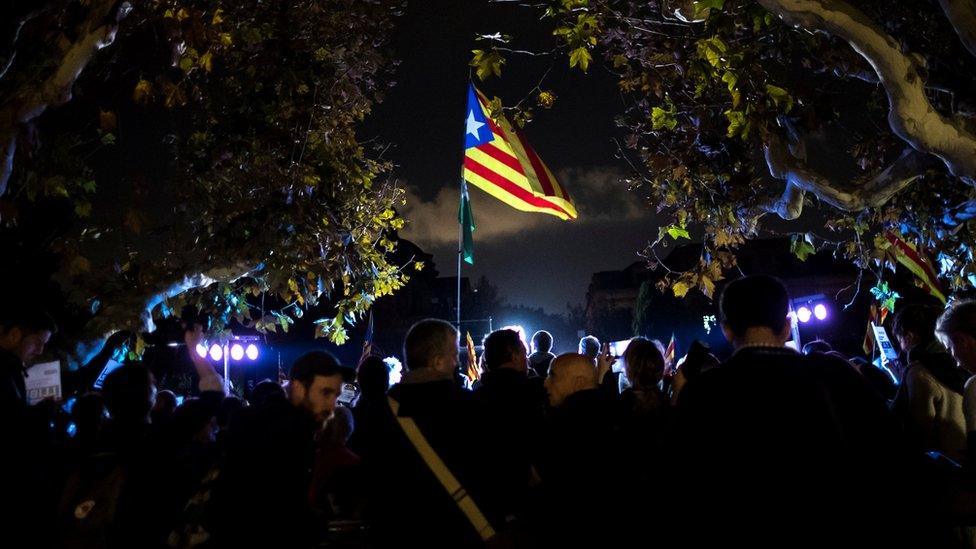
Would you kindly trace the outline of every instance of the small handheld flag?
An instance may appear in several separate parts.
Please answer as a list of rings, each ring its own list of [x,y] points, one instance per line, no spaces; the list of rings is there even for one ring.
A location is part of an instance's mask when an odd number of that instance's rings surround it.
[[[889,231],[884,235],[890,244],[888,251],[897,261],[909,269],[922,284],[922,286],[929,294],[946,304],[946,298],[932,263],[926,253],[914,245],[909,243],[893,232]]]
[[[466,343],[468,358],[467,375],[471,383],[479,379],[481,373],[479,367],[478,369],[475,346],[472,338],[470,332],[466,332]]]
[[[665,360],[665,367],[669,372],[674,371],[674,365],[676,349],[676,343],[674,334],[673,333],[666,349],[664,358]]]
[[[489,116],[488,100],[473,85],[469,85],[467,112],[465,122],[465,149],[463,178],[467,181],[514,208],[524,211],[545,213],[556,216],[564,220],[574,219],[578,216],[573,201],[522,135],[501,115],[494,120]]]

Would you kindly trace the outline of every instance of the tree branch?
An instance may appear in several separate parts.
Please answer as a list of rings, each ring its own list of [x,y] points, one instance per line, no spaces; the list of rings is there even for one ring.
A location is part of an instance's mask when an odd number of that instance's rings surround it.
[[[13,167],[13,159],[17,144],[17,138],[22,126],[41,115],[50,106],[58,106],[70,100],[74,83],[97,51],[113,42],[120,22],[132,8],[128,1],[103,0],[93,4],[84,22],[79,26],[76,39],[63,53],[52,73],[45,79],[11,99],[0,113],[0,196],[4,195]]]
[[[841,0],[758,0],[761,5],[791,25],[832,35],[844,40],[871,65],[887,92],[889,103],[888,121],[893,132],[919,151],[936,155],[944,162],[950,173],[965,180],[970,184],[976,184],[976,136],[966,130],[961,122],[944,117],[933,108],[926,95],[923,75],[924,65],[920,57],[903,53],[895,40],[861,11]]]
[[[840,210],[852,212],[879,207],[922,175],[934,162],[930,157],[909,147],[887,168],[861,186],[848,190],[840,188],[826,177],[810,168],[805,162],[791,155],[780,137],[771,133],[763,149],[770,176],[787,181],[787,188],[782,197],[768,205],[767,211],[778,214],[784,219],[795,219],[802,211],[802,195],[798,198],[795,189],[812,193],[825,202]],[[782,212],[786,212],[790,217],[784,216]]]
[[[972,55],[976,56],[976,4],[971,0],[939,0],[941,6],[947,18],[965,47]]]

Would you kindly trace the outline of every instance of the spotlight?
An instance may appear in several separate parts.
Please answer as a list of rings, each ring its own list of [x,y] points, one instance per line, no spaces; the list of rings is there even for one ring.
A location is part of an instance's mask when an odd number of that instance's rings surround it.
[[[814,308],[814,315],[818,320],[822,321],[826,319],[828,313],[825,304],[817,304]]]
[[[238,361],[242,359],[244,355],[244,348],[239,344],[236,343],[231,346],[230,353],[233,360]]]
[[[802,323],[806,323],[810,321],[812,314],[809,308],[805,306],[801,306],[801,307],[797,309],[797,316],[798,320]]]
[[[246,356],[251,360],[256,360],[258,356],[258,347],[254,344],[249,344],[245,351]]]
[[[206,358],[207,354],[207,347],[202,344],[198,344],[196,347],[196,353],[202,358]]]
[[[212,360],[216,361],[220,360],[223,356],[223,352],[221,347],[217,344],[214,344],[210,347],[209,354]]]

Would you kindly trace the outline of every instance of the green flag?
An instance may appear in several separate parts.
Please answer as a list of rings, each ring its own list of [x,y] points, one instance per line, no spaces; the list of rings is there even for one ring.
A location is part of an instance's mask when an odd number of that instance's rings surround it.
[[[462,187],[460,203],[458,215],[458,219],[462,229],[462,247],[461,251],[464,261],[473,265],[474,261],[473,256],[473,233],[476,227],[474,221],[466,184],[463,182]]]

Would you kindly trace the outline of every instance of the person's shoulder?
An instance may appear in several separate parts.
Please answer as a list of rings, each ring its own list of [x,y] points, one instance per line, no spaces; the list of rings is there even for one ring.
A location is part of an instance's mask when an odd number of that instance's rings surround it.
[[[964,385],[964,391],[966,396],[970,398],[976,398],[976,375],[975,375],[968,378]]]

